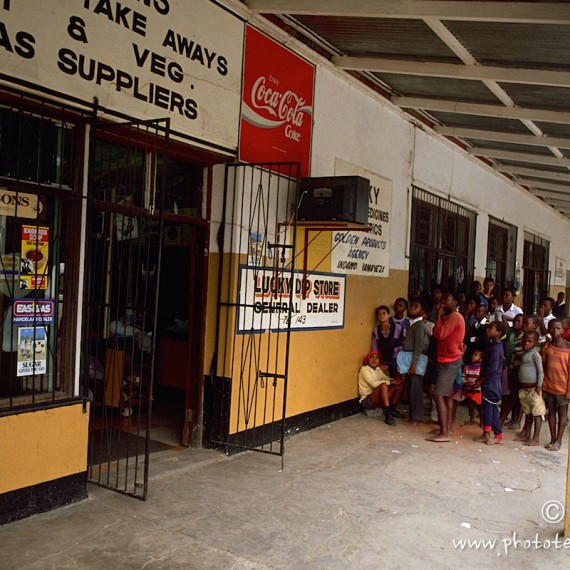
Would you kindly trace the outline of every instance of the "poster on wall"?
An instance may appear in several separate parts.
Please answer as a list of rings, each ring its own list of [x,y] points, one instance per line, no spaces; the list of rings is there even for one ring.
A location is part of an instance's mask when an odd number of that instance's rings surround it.
[[[18,334],[17,371],[17,377],[44,374],[47,372],[47,329],[44,327],[18,327]]]
[[[555,260],[555,268],[554,281],[554,285],[564,287],[566,286],[566,272],[565,261],[562,259],[557,257]]]
[[[358,175],[370,180],[368,211],[368,222],[372,230],[368,232],[332,231],[331,269],[339,273],[380,277],[388,277],[389,273],[392,193],[392,182],[374,173],[338,159],[335,163],[335,175],[341,176],[348,175]]]
[[[237,147],[244,23],[232,13],[209,0],[57,0],[4,0],[0,5],[0,28],[3,80],[28,88],[35,86],[39,91],[91,107],[95,96],[101,108],[122,118],[155,119],[167,116],[171,119],[171,133],[210,142],[235,151]]]
[[[261,266],[263,262],[264,242],[264,234],[260,232],[250,231],[248,238],[248,265]]]
[[[301,162],[300,176],[304,177],[309,176],[314,94],[314,82],[315,68],[305,60],[248,25],[246,30],[239,145],[239,159],[249,163],[272,162]]]
[[[345,287],[345,276],[328,273],[311,273],[303,277],[302,271],[276,271],[268,266],[263,268],[246,266],[241,266],[239,276],[237,332],[243,333],[285,330],[288,326],[289,312],[289,303],[292,302],[291,321],[291,330],[339,329],[344,327]]]
[[[46,274],[49,257],[49,238],[50,228],[34,226],[22,225],[21,249],[20,260],[20,289],[47,289],[48,279]]]

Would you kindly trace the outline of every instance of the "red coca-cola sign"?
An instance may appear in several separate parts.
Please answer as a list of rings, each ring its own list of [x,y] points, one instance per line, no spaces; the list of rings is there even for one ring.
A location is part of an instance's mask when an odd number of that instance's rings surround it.
[[[314,85],[314,67],[298,56],[253,28],[248,26],[246,32],[239,153],[240,160],[253,163],[266,162],[301,162],[301,176],[309,176]]]

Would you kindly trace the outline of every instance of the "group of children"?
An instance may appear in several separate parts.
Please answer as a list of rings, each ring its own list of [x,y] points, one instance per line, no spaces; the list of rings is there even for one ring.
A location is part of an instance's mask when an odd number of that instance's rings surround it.
[[[455,406],[459,400],[466,400],[470,419],[465,423],[472,425],[478,422],[484,433],[475,440],[489,444],[502,443],[503,436],[502,425],[518,430],[515,440],[537,447],[543,421],[547,414],[551,440],[545,448],[554,451],[559,450],[562,442],[570,399],[570,318],[557,319],[552,313],[554,301],[549,299],[541,301],[538,315],[525,315],[513,304],[514,292],[505,289],[500,302],[491,314],[492,305],[476,299],[474,303],[466,303],[462,312],[465,322],[463,365],[449,395]],[[436,342],[432,334],[435,319],[425,301],[416,298],[409,305],[406,299],[398,298],[394,304],[394,315],[390,317],[390,308],[384,304],[376,309],[376,323],[372,337],[372,351],[367,357],[359,373],[359,391],[363,408],[369,411],[382,407],[387,425],[395,425],[395,418],[404,417],[398,410],[399,398],[406,388],[410,405],[408,421],[417,424],[424,421],[424,390],[429,396],[436,370],[434,354]],[[521,428],[522,415],[526,418]]]

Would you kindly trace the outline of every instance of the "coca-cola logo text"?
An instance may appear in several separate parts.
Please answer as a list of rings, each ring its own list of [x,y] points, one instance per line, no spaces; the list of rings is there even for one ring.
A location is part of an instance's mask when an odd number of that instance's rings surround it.
[[[267,85],[267,78],[261,75],[254,83],[251,92],[251,103],[253,107],[259,110],[265,110],[273,116],[288,123],[297,127],[301,127],[303,122],[306,99],[289,90],[282,93],[275,89]],[[273,83],[278,85],[278,81],[274,78],[270,77],[273,81]]]

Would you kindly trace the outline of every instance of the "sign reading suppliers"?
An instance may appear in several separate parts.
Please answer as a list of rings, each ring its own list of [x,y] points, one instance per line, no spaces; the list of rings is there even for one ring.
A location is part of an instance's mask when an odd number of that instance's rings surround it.
[[[52,91],[55,95],[91,106],[95,96],[103,108],[139,119],[170,118],[172,131],[224,146],[233,150],[237,148],[244,23],[210,0],[7,0],[0,2],[0,44],[3,80]]]
[[[14,324],[39,324],[46,325],[54,323],[54,314],[55,304],[53,300],[45,299],[15,299],[13,305],[13,318],[12,320]]]
[[[374,173],[337,159],[335,165],[335,175],[357,175],[370,179],[370,187],[368,201],[368,223],[371,228],[371,232],[358,232],[336,231],[332,232],[332,238],[331,269],[339,273],[381,277],[389,277],[391,211],[392,197],[392,182]]]
[[[344,327],[345,285],[345,276],[326,273],[312,273],[303,278],[303,272],[280,271],[276,273],[272,267],[262,267],[241,266],[239,281],[239,309],[237,317],[237,333],[275,331],[285,331],[288,325],[289,313],[289,306],[291,302],[291,330],[336,329]]]
[[[267,162],[301,162],[301,176],[306,177],[309,173],[314,93],[314,81],[315,67],[253,28],[247,26],[246,31],[239,152],[240,160],[252,163]]]

